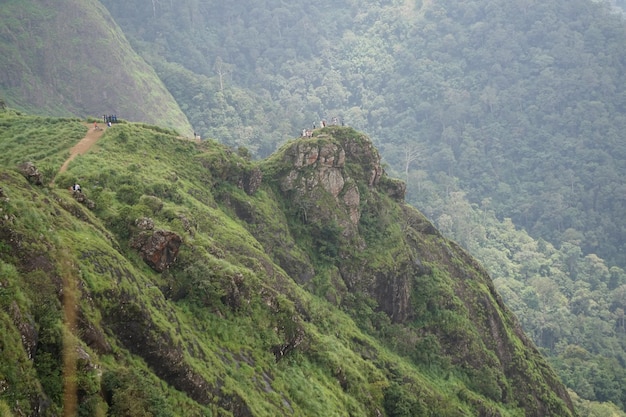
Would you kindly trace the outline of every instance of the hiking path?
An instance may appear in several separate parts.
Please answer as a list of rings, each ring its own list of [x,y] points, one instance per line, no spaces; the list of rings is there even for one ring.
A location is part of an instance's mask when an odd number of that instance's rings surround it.
[[[88,131],[84,138],[83,138],[74,146],[70,150],[70,155],[66,161],[62,165],[57,174],[58,175],[66,171],[70,163],[76,156],[84,154],[98,141],[103,134],[105,129],[101,128],[95,129],[91,123],[85,123],[86,126],[88,126]],[[55,181],[53,179],[52,183]]]

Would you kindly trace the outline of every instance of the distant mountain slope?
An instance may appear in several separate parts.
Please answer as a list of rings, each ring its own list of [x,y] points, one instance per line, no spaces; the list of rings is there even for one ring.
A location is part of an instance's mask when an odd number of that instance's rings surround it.
[[[21,116],[0,112],[0,179],[0,385],[0,411],[10,415],[211,416],[335,416],[566,417],[575,415],[567,392],[501,301],[485,271],[458,246],[442,237],[420,213],[403,203],[404,184],[383,174],[379,153],[368,138],[353,129],[335,126],[314,131],[311,138],[291,141],[265,161],[251,163],[244,149],[237,152],[211,141],[200,143],[181,140],[165,128],[125,123],[107,130],[95,148],[71,161],[67,171],[57,176],[54,188],[46,185],[67,157],[67,149],[84,136],[86,128],[80,120]],[[78,180],[84,193],[71,193],[67,188]]]
[[[56,1],[53,5],[29,0],[8,0],[0,4],[0,94],[10,106],[43,115],[71,115],[100,117],[105,114],[114,114],[121,118],[134,121],[145,121],[175,128],[182,134],[191,136],[192,130],[187,118],[149,65],[133,51],[122,32],[98,1],[88,0],[83,1],[67,0]]]

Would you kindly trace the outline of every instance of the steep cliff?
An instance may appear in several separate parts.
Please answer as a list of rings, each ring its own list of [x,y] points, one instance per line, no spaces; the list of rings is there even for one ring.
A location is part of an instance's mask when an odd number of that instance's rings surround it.
[[[501,301],[485,271],[459,247],[443,238],[421,214],[403,203],[404,184],[385,175],[378,152],[367,137],[352,129],[334,126],[314,131],[313,137],[291,141],[265,161],[249,162],[245,148],[235,151],[212,142],[195,143],[181,140],[165,129],[123,123],[106,131],[94,150],[73,160],[66,172],[56,175],[67,154],[61,144],[86,127],[79,121],[30,118],[0,112],[4,133],[0,142],[0,198],[0,324],[2,331],[0,370],[0,409],[15,415],[57,415],[76,408],[81,415],[384,416],[574,416],[568,394]],[[40,181],[30,181],[17,167],[28,160]],[[7,132],[30,121],[29,141]],[[83,187],[81,198],[66,189],[77,180]],[[50,140],[51,131],[60,133],[57,141]]]

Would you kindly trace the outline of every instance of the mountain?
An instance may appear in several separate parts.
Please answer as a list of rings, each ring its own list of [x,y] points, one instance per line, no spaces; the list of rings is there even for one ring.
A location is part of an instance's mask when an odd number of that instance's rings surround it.
[[[128,120],[149,122],[177,129],[182,134],[191,136],[193,131],[187,118],[154,71],[152,67],[136,54],[107,10],[97,1],[90,0],[84,1],[66,0],[55,2],[54,8],[36,1],[9,0],[1,3],[2,17],[0,21],[0,94],[11,107],[37,114],[57,116],[94,116],[113,115]]]
[[[486,265],[505,301],[569,387],[584,399],[626,404],[624,385],[626,381],[624,315],[623,205],[621,180],[624,170],[620,132],[624,131],[624,21],[604,3],[584,0],[423,2],[324,1],[312,2],[243,1],[226,2],[186,0],[142,2],[105,0],[102,5],[85,1],[66,11],[67,1],[45,9],[35,3],[6,1],[0,5],[0,46],[3,56],[24,58],[1,60],[0,95],[13,107],[41,114],[101,114],[102,97],[91,110],[58,111],[69,93],[58,89],[77,86],[82,74],[97,74],[103,66],[118,61],[93,59],[89,55],[109,33],[115,33],[107,48],[128,51],[128,56],[153,66],[143,72],[156,72],[169,91],[153,88],[113,102],[134,104],[118,114],[126,118],[176,127],[182,133],[192,129],[165,121],[160,110],[129,117],[149,105],[144,98],[154,95],[156,103],[172,103],[171,93],[197,132],[237,148],[244,146],[256,157],[267,156],[304,128],[336,116],[344,123],[366,132],[381,151],[387,170],[407,181],[407,200]],[[80,65],[90,69],[73,74],[71,82],[55,83],[39,46],[53,41],[46,51],[76,45],[97,45],[57,59],[70,70]],[[44,78],[40,92],[50,89],[51,106],[14,98],[28,91],[26,81],[16,90],[11,82],[31,73]],[[51,35],[36,37],[40,22],[49,22],[58,7],[71,24],[44,25]],[[86,30],[68,31],[80,21],[90,22]],[[133,91],[131,87],[107,91],[111,96]],[[131,65],[121,79],[133,77],[137,70]],[[119,65],[103,72],[118,75]],[[91,90],[91,80],[80,91]]]
[[[103,0],[138,51],[152,63],[199,132],[234,146],[244,146],[263,157],[303,128],[335,116],[370,135],[388,165],[388,170],[407,181],[407,200],[487,266],[499,289],[543,353],[549,356],[565,382],[584,399],[614,402],[624,411],[626,371],[624,316],[624,179],[626,172],[622,135],[625,130],[626,34],[623,17],[605,2],[552,0],[546,1],[352,1],[315,2],[241,1],[228,3],[209,1],[158,2],[148,13],[138,13],[133,3]]]
[[[1,408],[4,415],[217,415],[250,416],[300,415],[417,416],[574,416],[572,404],[566,390],[502,302],[486,272],[457,245],[443,237],[419,212],[404,203],[404,184],[385,175],[379,153],[367,137],[351,128],[334,126],[314,130],[311,137],[291,140],[267,159],[251,163],[247,149],[234,150],[212,141],[194,142],[179,138],[174,131],[143,124],[120,123],[106,130],[97,143],[72,160],[65,172],[61,169],[73,145],[97,132],[78,119],[41,118],[6,110],[0,113],[1,209],[0,226]],[[78,181],[83,192],[69,190]]]

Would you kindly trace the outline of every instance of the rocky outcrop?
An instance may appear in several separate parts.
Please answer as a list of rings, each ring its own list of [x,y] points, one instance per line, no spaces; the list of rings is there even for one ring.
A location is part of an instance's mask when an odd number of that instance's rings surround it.
[[[72,195],[75,200],[84,205],[90,210],[94,210],[96,206],[94,202],[86,197],[87,196],[80,191],[72,190]]]
[[[162,272],[169,268],[176,260],[182,242],[182,238],[174,232],[165,230],[156,230],[148,229],[141,232],[131,240],[130,244],[132,248],[137,250],[144,261],[153,269],[158,272]]]
[[[252,195],[258,190],[261,185],[263,177],[262,171],[258,167],[254,167],[244,172],[242,182],[242,186],[244,190],[248,195]]]
[[[396,201],[403,201],[406,188],[403,182],[386,177],[382,168],[380,156],[370,140],[350,129],[334,127],[332,137],[320,135],[313,139],[301,139],[284,151],[283,161],[288,167],[280,180],[280,189],[299,210],[304,222],[314,226],[321,225],[321,234],[326,245],[332,238],[329,233],[333,229],[328,225],[337,224],[342,240],[335,243],[340,246],[344,244],[365,247],[364,239],[359,233],[362,199],[358,184],[366,184],[369,188],[390,196]],[[410,316],[410,298],[412,277],[423,272],[415,263],[399,261],[392,271],[376,268],[340,254],[342,261],[336,266],[349,292],[365,292],[377,301],[379,307],[396,323],[405,322]]]
[[[33,162],[25,162],[18,166],[19,172],[32,184],[39,186],[43,184],[43,175],[36,167]]]
[[[360,210],[361,196],[356,183],[346,170],[346,151],[342,144],[331,141],[308,141],[304,140],[298,142],[285,152],[285,161],[293,168],[281,179],[281,190],[285,193],[293,192],[295,202],[299,207],[302,215],[307,222],[327,221],[331,219],[336,222],[340,229],[343,237],[349,239],[355,237],[358,233],[358,225],[361,214]],[[372,172],[368,181],[372,185],[377,182],[376,166],[380,167],[380,160],[372,161]]]

